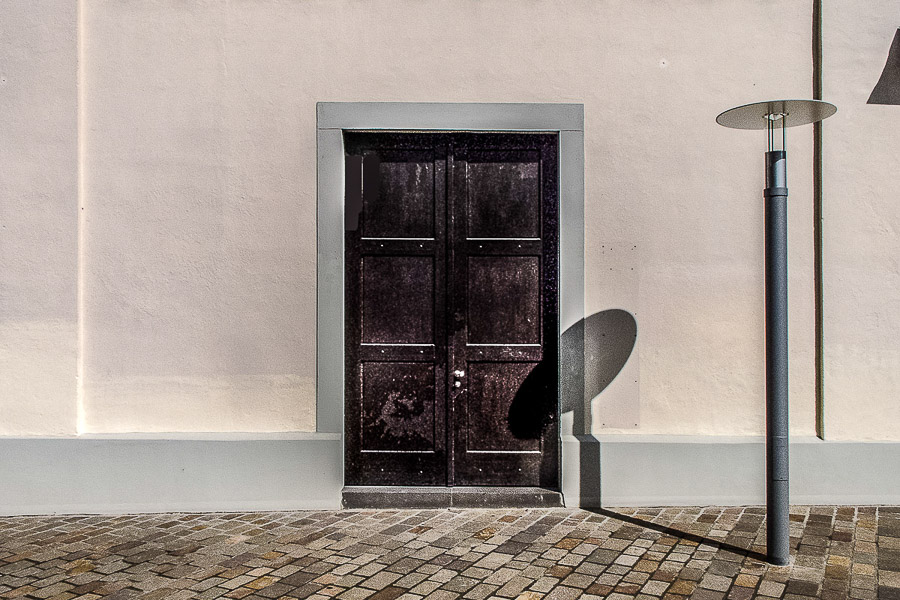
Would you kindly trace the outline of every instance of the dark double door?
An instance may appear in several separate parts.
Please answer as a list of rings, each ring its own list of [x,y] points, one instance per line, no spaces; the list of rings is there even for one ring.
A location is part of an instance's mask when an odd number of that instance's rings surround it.
[[[467,486],[481,485],[558,487],[558,245],[557,136],[553,134],[447,133],[349,133],[345,133],[346,162],[345,321],[346,388],[345,411],[345,483],[351,485]]]

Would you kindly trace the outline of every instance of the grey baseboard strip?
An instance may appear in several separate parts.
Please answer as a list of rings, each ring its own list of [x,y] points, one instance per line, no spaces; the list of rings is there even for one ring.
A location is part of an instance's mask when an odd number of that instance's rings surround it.
[[[59,514],[112,514],[150,512],[268,511],[341,508],[343,500],[347,507],[432,508],[455,506],[492,508],[561,506],[563,493],[537,488],[343,488],[342,440],[338,434],[273,435],[257,437],[252,434],[195,435],[168,439],[152,436],[73,438],[0,438],[0,515]],[[730,505],[762,505],[765,500],[765,446],[763,437],[623,436],[563,436],[563,492],[567,507]],[[792,439],[790,468],[791,504],[900,504],[900,442],[834,442],[812,438]]]
[[[675,436],[655,438],[651,436],[600,436],[600,502],[606,506],[760,505],[765,503],[765,438],[730,438]],[[811,437],[792,440],[790,447],[790,504],[900,504],[900,442],[831,442]]]
[[[253,439],[244,434],[231,439],[188,439],[106,438],[96,439],[0,438],[0,515],[51,514],[114,514],[140,512],[196,512],[317,509],[336,509],[340,507],[343,457],[340,436],[307,434],[294,439],[276,436]]]

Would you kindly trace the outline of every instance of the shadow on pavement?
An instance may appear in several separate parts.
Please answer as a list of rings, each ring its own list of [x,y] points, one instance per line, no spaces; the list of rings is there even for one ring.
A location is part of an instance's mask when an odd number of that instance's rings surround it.
[[[636,517],[621,514],[607,509],[597,508],[585,508],[586,511],[629,523],[641,527],[651,529],[670,536],[691,541],[700,544],[711,546],[719,550],[750,558],[765,563],[767,559],[764,554],[749,549],[745,549],[725,542],[703,537],[699,535],[683,531]]]

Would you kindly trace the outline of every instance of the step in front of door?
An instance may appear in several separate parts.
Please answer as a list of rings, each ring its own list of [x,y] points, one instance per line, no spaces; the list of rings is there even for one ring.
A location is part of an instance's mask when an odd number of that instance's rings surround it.
[[[342,489],[343,507],[350,509],[373,508],[395,509],[402,508],[543,508],[560,507],[564,506],[562,495],[559,491],[536,487],[425,487],[403,486],[347,486]]]

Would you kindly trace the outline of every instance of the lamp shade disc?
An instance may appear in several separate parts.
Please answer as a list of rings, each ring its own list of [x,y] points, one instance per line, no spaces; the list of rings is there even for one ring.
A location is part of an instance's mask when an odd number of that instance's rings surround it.
[[[722,126],[738,129],[766,129],[771,121],[775,128],[800,126],[820,121],[833,115],[838,110],[835,106],[827,102],[816,100],[806,100],[790,99],[759,102],[736,107],[725,111],[717,116],[716,121]]]

